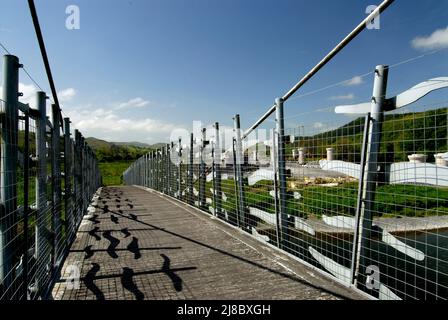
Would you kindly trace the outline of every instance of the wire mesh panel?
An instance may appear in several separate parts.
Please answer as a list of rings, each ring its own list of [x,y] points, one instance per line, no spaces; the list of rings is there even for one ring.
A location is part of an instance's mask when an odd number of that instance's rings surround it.
[[[448,87],[448,77],[427,80],[403,92],[387,94],[389,67],[380,65],[372,72],[356,77],[361,84],[368,75],[374,78],[372,100],[358,104],[320,108],[287,117],[283,113],[283,98],[277,98],[273,108],[261,118],[265,129],[250,129],[243,135],[241,131],[239,115],[235,116],[231,144],[220,145],[219,127],[216,122],[214,136],[205,127],[191,144],[186,172],[186,201],[204,211],[241,228],[259,240],[273,245],[289,253],[323,273],[344,284],[379,299],[448,299],[448,241],[447,203],[448,195],[448,137],[446,95],[442,102],[415,104],[433,91]],[[156,181],[163,182],[166,174],[172,175],[172,181],[177,184],[179,175],[176,171],[157,170],[155,174]],[[346,90],[348,82],[343,81],[303,96],[313,95],[325,90]],[[328,98],[333,101],[354,99],[354,95],[341,94]],[[127,178],[135,175],[135,165],[126,171]],[[137,179],[127,179],[126,183],[135,183]],[[393,68],[405,65],[399,62]]]
[[[278,197],[279,193],[277,181],[277,171],[275,153],[277,146],[275,139],[274,131],[259,130],[258,132],[250,135],[243,140],[243,149],[241,161],[243,183],[243,199],[246,208],[244,228],[262,241],[268,242],[277,246],[280,246],[279,234],[277,234],[279,224],[278,217]]]
[[[411,107],[384,116],[382,127],[382,136],[378,151],[378,175],[374,182],[376,184],[375,195],[370,206],[372,213],[371,230],[370,234],[363,234],[361,241],[365,242],[365,247],[360,254],[360,269],[369,268],[378,271],[381,277],[379,293],[360,282],[363,288],[372,295],[378,294],[382,298],[409,299],[448,299],[448,235],[445,231],[447,227],[448,190],[447,143],[448,138],[447,115],[447,108],[426,108],[413,111]]]
[[[235,159],[235,155],[233,147],[233,140],[229,143],[222,143],[220,147],[224,146],[227,148],[221,148],[220,152],[215,149],[214,152],[220,155],[215,156],[216,159],[220,159],[219,163],[220,177],[220,184],[221,196],[220,201],[221,213],[220,218],[235,226],[239,226],[240,224],[237,205],[238,204],[236,187]],[[215,196],[219,197],[218,192]],[[214,163],[218,162],[218,160]]]
[[[365,122],[363,118],[358,119],[344,124],[335,129],[335,122],[327,123],[321,122],[317,128],[314,124],[299,125],[295,128],[285,130],[285,147],[287,178],[287,210],[290,218],[289,239],[288,246],[293,253],[303,260],[331,274],[348,285],[351,281],[354,225],[352,222],[356,214],[359,186],[359,169],[361,165],[363,138]]]
[[[36,92],[36,110],[18,100],[19,68],[18,57],[6,54],[4,61],[5,80],[3,84],[3,96],[6,100],[0,100],[1,149],[0,154],[1,167],[0,173],[0,300],[19,300],[44,298],[48,296],[50,287],[58,275],[58,271],[83,215],[93,194],[99,186],[101,180],[94,154],[78,134],[75,146],[69,136],[71,130],[67,129],[65,138],[61,137],[60,109],[53,107],[53,122],[46,117],[46,93]],[[71,175],[75,166],[75,178]],[[75,190],[74,195],[71,190],[72,184]]]
[[[21,272],[24,251],[23,240],[26,235],[23,205],[24,201],[24,153],[23,155],[25,140],[23,115],[19,115],[16,108],[15,116],[11,114],[11,109],[15,108],[6,102],[1,101],[2,113],[5,116],[2,123],[1,140],[2,138],[2,151],[1,149],[2,163],[1,171],[2,179],[2,201],[1,232],[2,258],[0,262],[2,270],[2,284],[0,292],[0,297],[8,299],[21,299],[24,294],[22,286],[22,282],[23,278]],[[20,152],[11,160],[11,153],[18,149],[20,144],[22,148]],[[21,136],[17,135],[20,129],[22,132]]]

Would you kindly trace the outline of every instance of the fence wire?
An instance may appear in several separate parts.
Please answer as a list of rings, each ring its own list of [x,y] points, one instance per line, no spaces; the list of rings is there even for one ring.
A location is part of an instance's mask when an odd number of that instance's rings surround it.
[[[336,116],[333,108],[308,112],[307,119],[314,115],[318,121],[296,122],[302,118],[295,115],[280,120],[279,113],[267,119],[264,128],[250,134],[238,142],[237,128],[232,132],[233,143],[220,144],[225,133],[205,131],[194,137],[193,144],[185,137],[139,159],[123,173],[125,184],[145,186],[165,193],[244,230],[259,240],[287,252],[302,262],[344,284],[378,299],[448,300],[448,134],[446,102],[416,104],[393,111],[393,104],[401,101],[395,98],[384,101],[388,109],[380,112],[381,118],[358,106],[354,114]],[[407,96],[418,96],[423,88],[448,81],[441,79],[408,90]],[[284,120],[289,127],[281,127]],[[238,151],[239,142],[243,151]]]
[[[0,133],[1,142],[0,197],[0,300],[23,300],[47,298],[65,257],[92,196],[101,183],[101,179],[95,156],[81,135],[76,131],[76,140],[71,139],[69,127],[63,134],[61,124],[49,121],[45,113],[13,99],[12,103],[0,99],[1,128]],[[7,82],[4,86],[4,94],[7,98],[18,97],[18,78],[14,74],[18,74],[18,64],[10,64],[17,57],[5,55],[5,64],[9,64],[9,68],[5,70]],[[36,93],[40,98],[45,97],[45,93]],[[65,125],[70,126],[68,117]]]

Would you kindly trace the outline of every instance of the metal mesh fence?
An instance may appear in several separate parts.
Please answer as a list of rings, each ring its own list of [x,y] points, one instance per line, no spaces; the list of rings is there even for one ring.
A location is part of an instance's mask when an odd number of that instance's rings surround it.
[[[387,77],[387,67],[379,66],[375,73],[374,97],[370,103],[326,109],[329,121],[325,122],[321,110],[315,111],[318,122],[297,122],[294,115],[289,118],[283,115],[283,102],[277,101],[276,117],[267,118],[264,128],[242,137],[236,117],[232,143],[220,144],[225,134],[215,129],[205,129],[194,137],[194,143],[174,142],[163,149],[141,158],[124,172],[124,181],[129,184],[144,185],[179,199],[246,231],[259,240],[280,249],[335,280],[378,299],[448,299],[448,233],[448,193],[448,135],[446,98],[442,103],[411,104],[432,91],[447,86],[448,79],[440,78],[429,80],[389,99],[378,89],[383,77]],[[149,183],[142,184],[137,167],[138,162],[149,169],[146,173]],[[167,174],[170,187],[168,191],[163,185]],[[181,170],[181,183],[179,188],[179,165]],[[346,115],[335,116],[334,111]],[[284,126],[285,121],[294,125]]]
[[[7,54],[4,61],[4,68],[6,83],[2,83],[4,100],[0,100],[1,128],[0,210],[0,300],[21,300],[45,298],[58,275],[62,263],[92,196],[102,182],[94,155],[77,130],[75,142],[70,136],[69,119],[65,118],[65,133],[61,133],[62,125],[59,121],[59,113],[53,108],[53,122],[46,117],[46,97],[44,92],[37,92],[36,97],[38,110],[18,101],[18,73],[19,65],[16,57]]]

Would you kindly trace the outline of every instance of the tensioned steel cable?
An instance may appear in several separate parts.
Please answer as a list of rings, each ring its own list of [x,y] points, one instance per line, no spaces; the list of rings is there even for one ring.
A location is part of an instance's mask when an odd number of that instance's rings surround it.
[[[0,42],[0,47],[3,48],[4,51],[8,54],[10,54],[9,50]]]
[[[31,75],[26,69],[27,68],[23,67],[22,68],[25,73],[34,84],[42,91],[44,91],[38,83],[34,79]],[[6,53],[10,55],[11,54],[9,50],[7,49],[5,45],[3,45],[0,41],[0,46]]]
[[[46,72],[52,93],[53,99],[59,111],[60,121],[61,128],[63,128],[63,119],[55,86],[50,66],[46,49],[39,22],[36,9],[35,7],[34,0],[28,0],[29,7],[35,30],[40,49],[46,71]]]
[[[384,0],[371,14],[360,23],[356,27],[353,31],[352,31],[340,42],[317,64],[298,82],[285,94],[280,98],[284,101],[288,100],[293,94],[307,82],[323,67],[335,56],[344,48],[358,35],[366,28],[369,23],[381,13],[387,9],[395,0]],[[250,133],[254,130],[275,111],[276,106],[274,105],[267,110],[263,116],[258,119],[250,128],[246,130],[242,136],[242,139],[246,138]]]

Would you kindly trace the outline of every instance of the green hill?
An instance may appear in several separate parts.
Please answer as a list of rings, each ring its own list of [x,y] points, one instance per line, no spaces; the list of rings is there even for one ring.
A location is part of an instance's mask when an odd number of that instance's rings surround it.
[[[447,151],[448,132],[447,128],[448,108],[441,108],[422,112],[415,112],[399,114],[387,114],[384,119],[382,136],[380,161],[394,162],[407,161],[407,156],[414,153],[422,153],[428,155],[428,162],[434,162],[433,154]],[[287,144],[287,154],[291,155],[291,148],[306,147],[310,156],[319,159],[326,154],[326,148],[334,147],[337,160],[355,162],[359,162],[360,160],[364,126],[364,118],[360,117],[336,129],[310,136],[296,137],[296,142],[293,144]]]
[[[88,144],[95,152],[99,161],[102,162],[120,161],[127,160],[134,160],[154,149],[150,147],[138,146],[133,143],[122,143],[118,144],[95,138],[90,137],[85,139]]]
[[[146,143],[138,142],[132,141],[134,142],[110,142],[113,144],[123,146],[131,146],[145,148],[151,148],[152,146]]]

